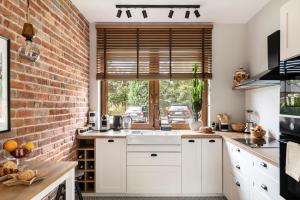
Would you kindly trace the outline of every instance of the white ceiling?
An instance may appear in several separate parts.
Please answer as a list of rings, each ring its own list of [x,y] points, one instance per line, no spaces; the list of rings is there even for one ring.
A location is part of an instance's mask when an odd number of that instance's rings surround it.
[[[86,18],[91,22],[205,22],[228,23],[246,23],[271,0],[71,0]],[[115,7],[116,4],[200,4],[201,8],[200,9],[201,17],[197,19],[192,12],[189,19],[185,19],[184,14],[186,10],[182,9],[178,10],[174,10],[174,15],[172,19],[168,18],[169,9],[147,9],[148,17],[147,19],[142,18],[141,9],[131,9],[132,18],[128,19],[123,9],[122,17],[117,19],[116,14],[117,10]]]

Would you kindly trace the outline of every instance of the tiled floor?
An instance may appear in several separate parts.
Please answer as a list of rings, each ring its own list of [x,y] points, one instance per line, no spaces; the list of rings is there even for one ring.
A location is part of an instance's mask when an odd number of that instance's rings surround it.
[[[226,200],[226,198],[222,197],[84,197],[84,200]]]

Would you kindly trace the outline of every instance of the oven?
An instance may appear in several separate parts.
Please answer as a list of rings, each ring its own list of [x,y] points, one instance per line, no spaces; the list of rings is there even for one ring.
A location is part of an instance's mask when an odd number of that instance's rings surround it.
[[[300,144],[300,56],[280,63],[280,71],[282,79],[281,83],[280,100],[280,133],[281,131],[280,140],[280,195],[286,199],[290,200],[295,199],[300,199],[300,183],[295,180],[285,173],[286,159],[286,148],[288,142],[294,142]]]

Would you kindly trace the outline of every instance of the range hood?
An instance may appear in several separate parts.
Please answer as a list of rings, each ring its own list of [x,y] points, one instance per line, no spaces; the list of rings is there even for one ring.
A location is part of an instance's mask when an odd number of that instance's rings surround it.
[[[268,36],[268,70],[253,76],[249,79],[242,82],[237,88],[238,89],[251,89],[265,87],[277,85],[280,85],[280,69],[279,71],[280,65],[280,32],[279,30]]]

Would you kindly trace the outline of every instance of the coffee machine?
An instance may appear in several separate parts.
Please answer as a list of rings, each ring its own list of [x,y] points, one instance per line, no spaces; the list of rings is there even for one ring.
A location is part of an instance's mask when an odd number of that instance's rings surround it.
[[[101,124],[100,131],[103,132],[108,131],[110,128],[109,116],[107,115],[102,115],[101,120]]]

